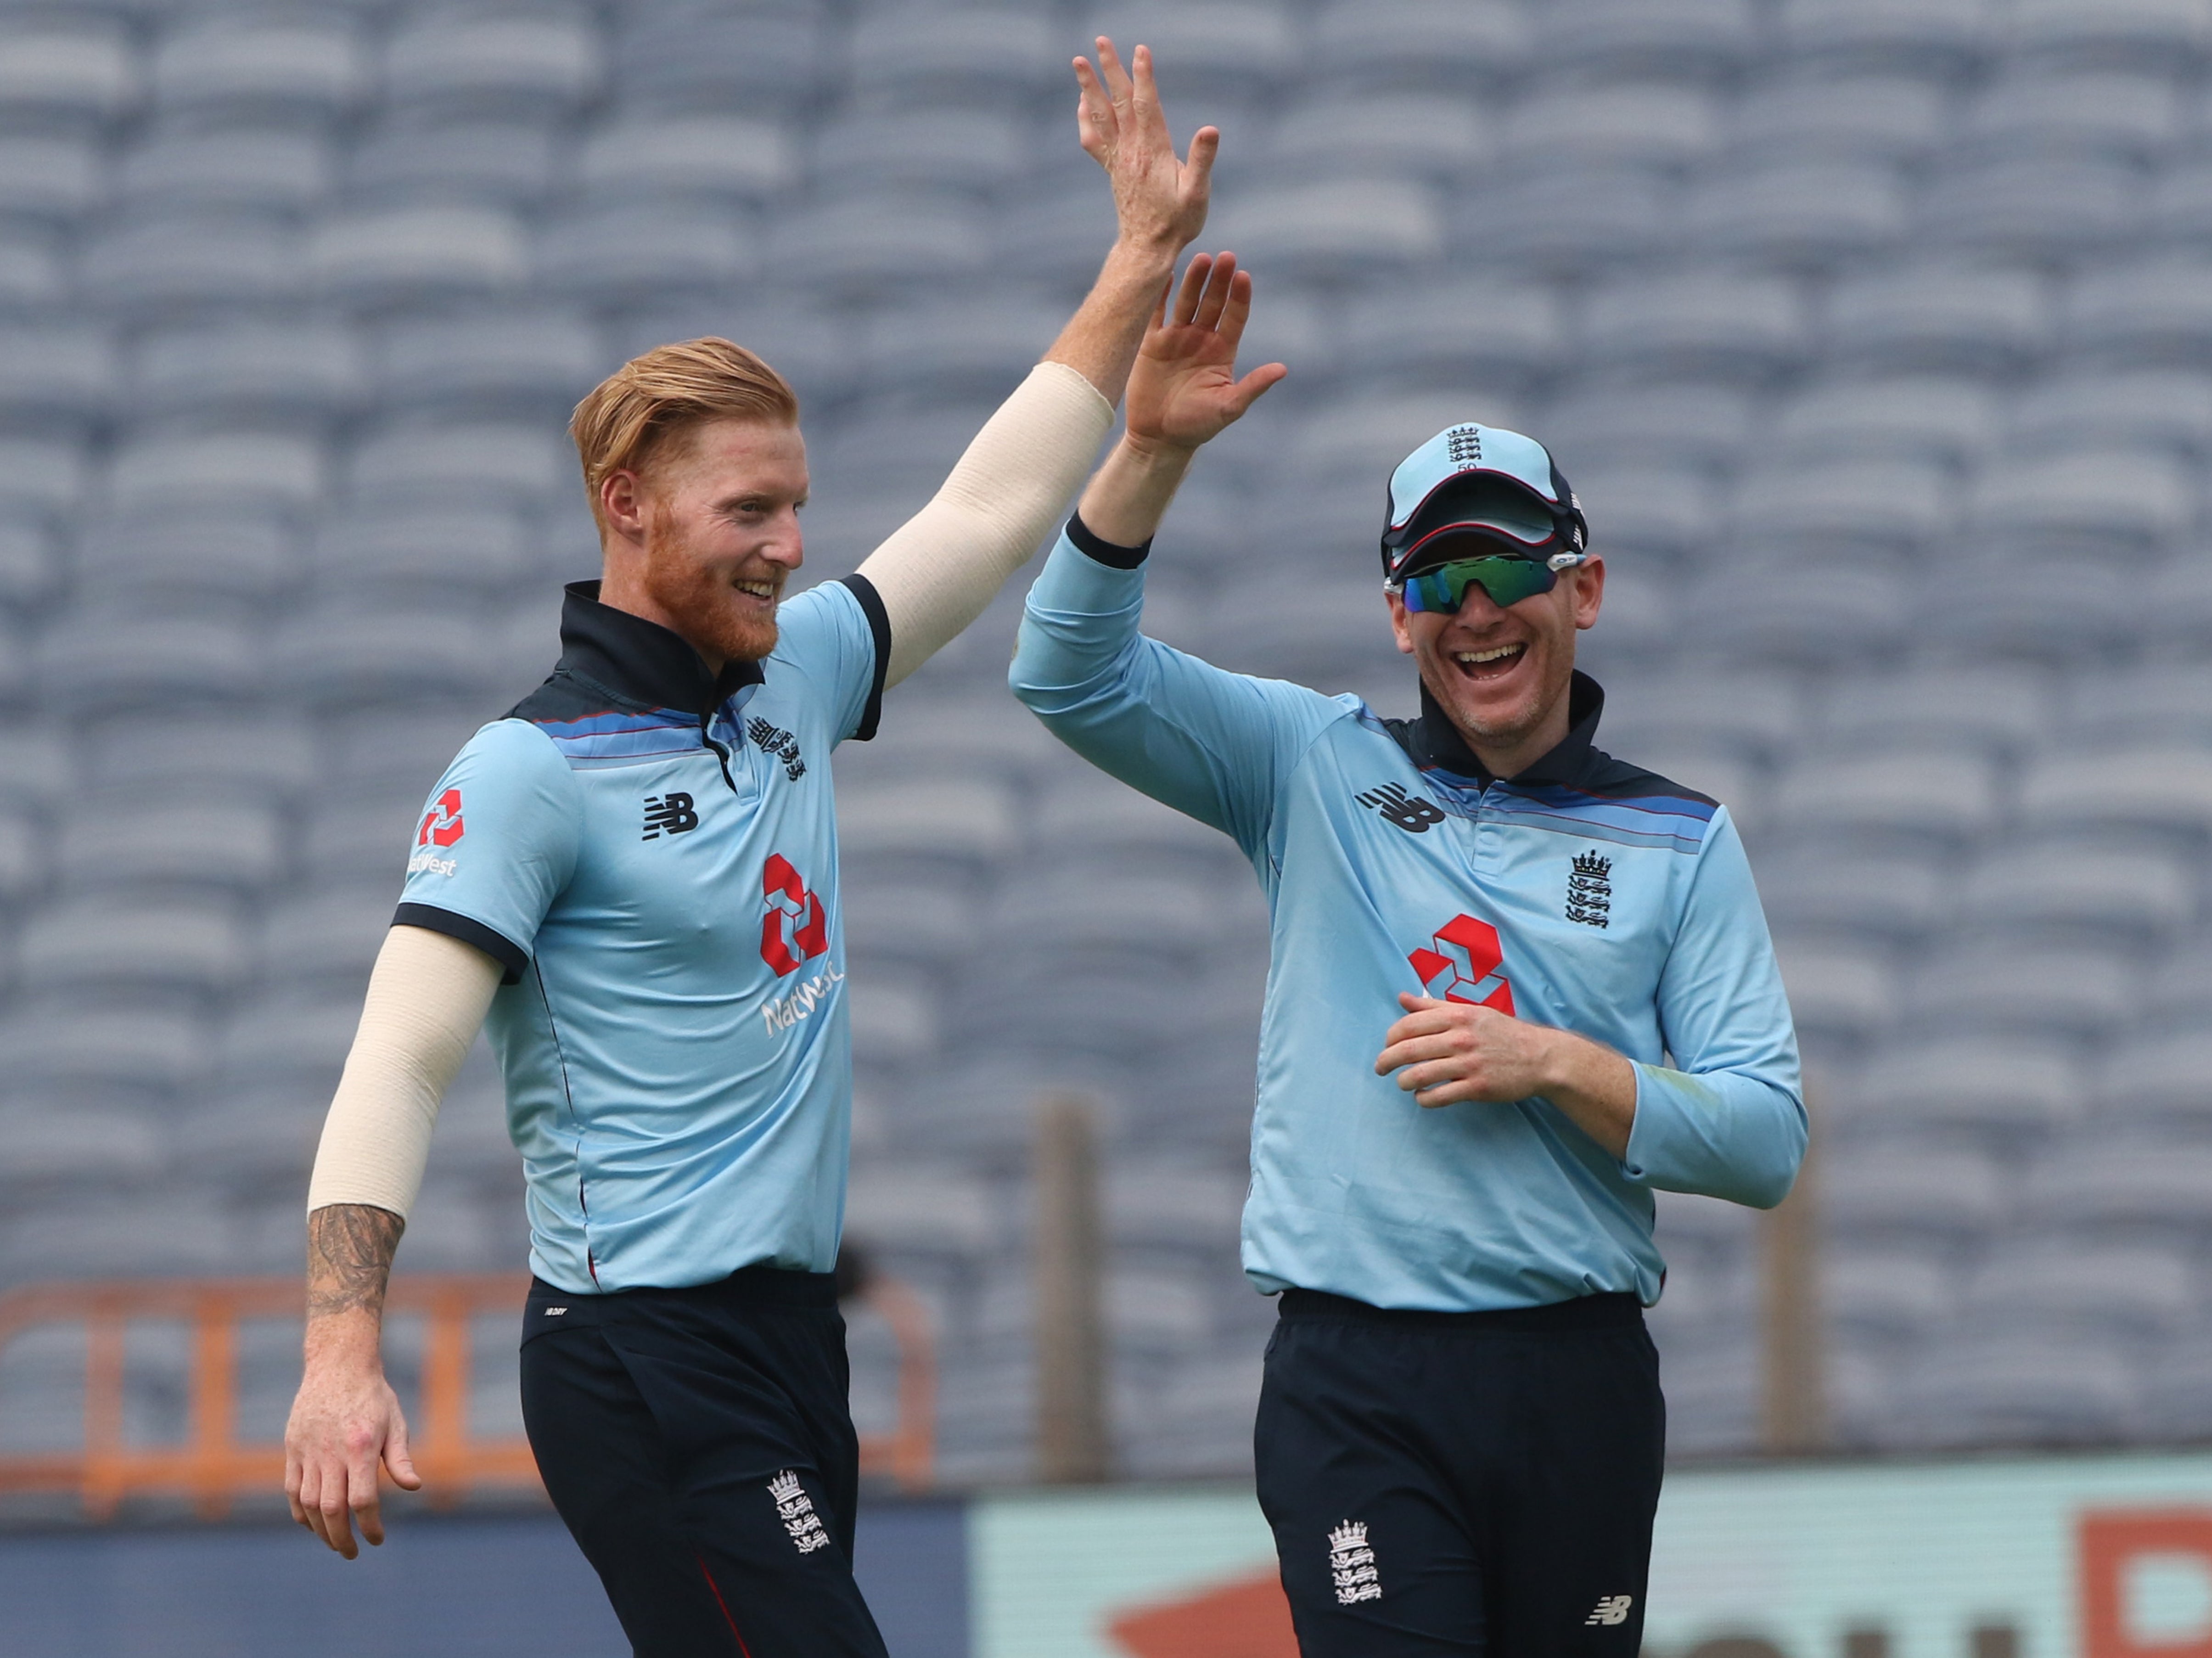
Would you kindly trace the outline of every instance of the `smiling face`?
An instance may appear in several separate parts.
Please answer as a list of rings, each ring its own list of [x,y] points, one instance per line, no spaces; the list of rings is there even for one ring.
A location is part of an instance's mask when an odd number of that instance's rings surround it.
[[[1553,589],[1501,609],[1479,585],[1471,585],[1457,613],[1408,612],[1400,594],[1387,595],[1399,650],[1414,657],[1424,683],[1484,764],[1498,777],[1512,777],[1565,738],[1577,633],[1595,623],[1605,582],[1603,560],[1593,558],[1561,572]]]
[[[601,484],[600,504],[605,527],[602,601],[678,632],[717,671],[730,660],[757,660],[773,651],[778,636],[775,613],[787,579],[804,561],[798,513],[808,495],[809,478],[804,442],[796,424],[748,419],[711,420],[670,438],[640,469],[612,471]]]

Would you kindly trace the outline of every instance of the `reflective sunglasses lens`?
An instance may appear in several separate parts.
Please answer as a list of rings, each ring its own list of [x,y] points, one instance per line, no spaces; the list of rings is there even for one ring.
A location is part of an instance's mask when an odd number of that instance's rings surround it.
[[[1408,610],[1449,614],[1462,607],[1468,586],[1480,585],[1494,604],[1504,609],[1554,587],[1558,575],[1545,563],[1535,560],[1506,557],[1486,557],[1449,563],[1407,579],[1404,590]]]

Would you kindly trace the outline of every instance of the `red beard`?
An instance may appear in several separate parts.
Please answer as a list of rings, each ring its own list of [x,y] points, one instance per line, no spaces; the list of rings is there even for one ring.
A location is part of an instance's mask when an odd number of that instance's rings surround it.
[[[771,653],[778,641],[778,630],[773,614],[759,616],[750,598],[738,594],[726,577],[690,557],[681,544],[666,537],[664,524],[647,550],[642,581],[647,592],[672,621],[676,630],[705,656],[728,661],[758,661]],[[751,579],[770,582],[780,598],[784,570],[764,563],[758,571],[744,573]]]

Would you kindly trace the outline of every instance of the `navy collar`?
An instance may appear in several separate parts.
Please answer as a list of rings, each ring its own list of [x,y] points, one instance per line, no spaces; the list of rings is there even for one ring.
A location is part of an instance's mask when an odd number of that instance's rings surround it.
[[[758,661],[732,660],[717,675],[710,672],[696,650],[676,633],[653,622],[603,603],[599,597],[600,583],[594,580],[567,584],[560,631],[562,647],[558,669],[589,680],[617,696],[647,708],[672,708],[704,719],[743,687],[763,683],[764,674]]]
[[[1551,784],[1577,786],[1586,780],[1598,756],[1592,742],[1605,705],[1602,688],[1586,674],[1576,670],[1570,683],[1570,732],[1559,744],[1507,781],[1522,787]],[[1485,788],[1497,780],[1475,754],[1424,683],[1421,687],[1421,715],[1413,730],[1416,763],[1469,778]]]

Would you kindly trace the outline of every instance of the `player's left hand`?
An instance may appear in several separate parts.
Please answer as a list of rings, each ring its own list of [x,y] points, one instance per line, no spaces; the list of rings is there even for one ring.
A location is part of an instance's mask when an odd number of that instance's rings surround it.
[[[1203,127],[1192,138],[1187,159],[1178,159],[1154,81],[1151,53],[1146,46],[1136,46],[1129,69],[1125,70],[1110,39],[1097,37],[1098,68],[1079,57],[1073,63],[1081,93],[1079,108],[1079,136],[1081,147],[1104,167],[1112,184],[1121,238],[1126,242],[1174,255],[1195,238],[1205,224],[1210,199],[1210,175],[1220,139],[1217,128]]]
[[[1403,993],[1398,999],[1407,1014],[1390,1027],[1374,1066],[1378,1076],[1398,1071],[1397,1084],[1426,1108],[1465,1102],[1510,1102],[1544,1092],[1549,1075],[1548,1063],[1560,1031],[1524,1021],[1488,1007]]]
[[[1256,399],[1289,373],[1281,362],[1265,363],[1237,379],[1235,360],[1252,305],[1252,278],[1238,268],[1233,252],[1193,257],[1170,309],[1164,295],[1140,347],[1127,392],[1126,427],[1130,442],[1151,449],[1195,450],[1244,414]]]

